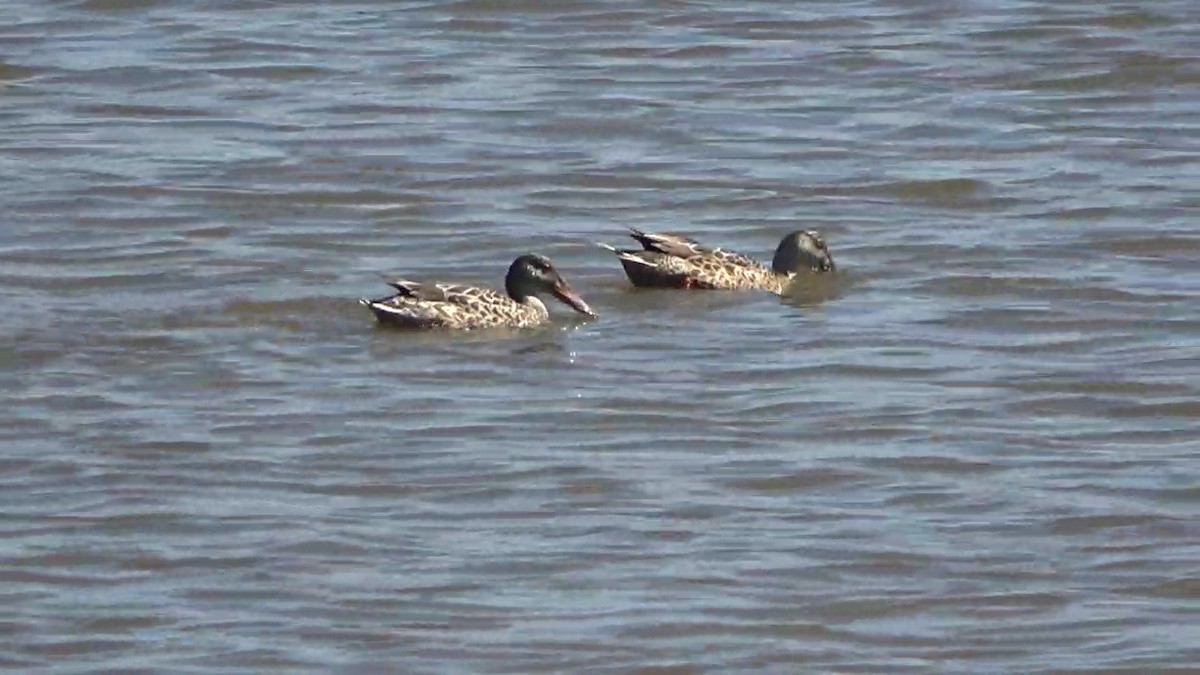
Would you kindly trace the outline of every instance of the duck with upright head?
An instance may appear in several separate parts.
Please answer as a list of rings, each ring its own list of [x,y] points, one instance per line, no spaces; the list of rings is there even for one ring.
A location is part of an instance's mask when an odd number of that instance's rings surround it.
[[[630,235],[643,246],[643,250],[621,249],[602,243],[597,245],[616,254],[631,282],[637,287],[740,290],[762,290],[781,295],[800,272],[826,273],[836,271],[836,266],[823,238],[815,231],[794,231],[785,236],[777,247],[770,268],[745,255],[719,248],[707,248],[692,239],[679,235],[650,233],[631,228]]]
[[[405,328],[447,328],[467,330],[502,326],[520,328],[533,327],[549,321],[549,312],[538,294],[549,293],[578,312],[592,318],[596,316],[585,302],[573,290],[547,257],[531,253],[518,257],[510,266],[505,279],[505,292],[483,287],[441,283],[423,283],[406,280],[388,282],[398,293],[378,299],[360,299],[360,303],[372,311],[380,323]]]

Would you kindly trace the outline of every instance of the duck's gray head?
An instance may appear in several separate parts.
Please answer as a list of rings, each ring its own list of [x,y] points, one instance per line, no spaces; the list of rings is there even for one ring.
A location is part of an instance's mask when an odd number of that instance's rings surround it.
[[[518,301],[522,301],[529,296],[535,296],[541,292],[548,292],[578,312],[593,318],[596,316],[582,298],[573,291],[565,279],[554,266],[549,259],[542,255],[530,253],[521,256],[514,260],[506,276],[506,289],[509,295]]]
[[[772,264],[772,270],[778,274],[790,274],[803,271],[809,271],[821,273],[836,271],[836,266],[823,238],[817,231],[797,231],[790,233],[783,238],[775,252]]]

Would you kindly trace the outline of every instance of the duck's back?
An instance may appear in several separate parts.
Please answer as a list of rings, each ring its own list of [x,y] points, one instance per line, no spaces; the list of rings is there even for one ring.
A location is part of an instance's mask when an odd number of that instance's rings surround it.
[[[411,328],[437,328],[476,329],[502,326],[527,327],[539,324],[547,320],[549,315],[544,304],[532,296],[524,303],[517,302],[504,293],[490,288],[452,284],[420,284],[413,282],[397,282],[396,286],[399,292],[390,297],[374,301],[363,301],[373,312],[381,323]]]

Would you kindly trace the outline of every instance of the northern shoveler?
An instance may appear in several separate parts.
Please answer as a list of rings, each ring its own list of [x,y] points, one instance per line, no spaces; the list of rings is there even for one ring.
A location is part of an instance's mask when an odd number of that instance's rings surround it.
[[[541,293],[549,293],[578,312],[593,318],[597,317],[585,302],[575,293],[547,257],[535,254],[525,254],[514,260],[505,277],[505,292],[482,287],[441,283],[422,283],[406,280],[388,282],[398,293],[378,299],[360,299],[360,303],[372,311],[380,323],[407,328],[448,328],[465,330],[503,326],[521,328],[536,326],[549,320],[548,308],[537,296]]]
[[[630,235],[643,245],[643,250],[622,250],[603,243],[598,244],[617,255],[631,282],[637,287],[742,290],[763,290],[781,295],[799,272],[806,271],[820,273],[836,271],[836,266],[823,238],[815,231],[795,231],[785,236],[777,247],[770,268],[747,256],[719,248],[707,248],[692,239],[678,235],[650,233],[631,228]]]

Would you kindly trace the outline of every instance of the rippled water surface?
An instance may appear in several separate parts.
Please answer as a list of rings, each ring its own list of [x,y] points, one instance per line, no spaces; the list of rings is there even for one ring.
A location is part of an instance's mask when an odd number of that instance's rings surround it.
[[[1200,10],[1196,2],[534,2],[200,2],[189,0],[7,1],[0,3],[0,666],[43,672],[604,672],[1025,672],[1040,670],[1184,671],[1200,661]],[[529,249],[548,254],[601,317],[590,322],[553,303],[554,327],[529,331],[415,335],[377,328],[356,298],[384,294],[379,274],[499,285],[509,261]],[[626,227],[684,232],[766,259],[786,231],[816,227],[827,237],[843,273],[806,283],[791,297],[630,290],[615,259],[591,242],[620,242]]]

